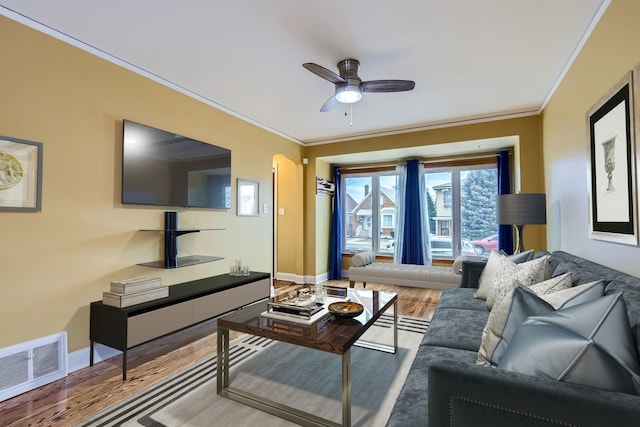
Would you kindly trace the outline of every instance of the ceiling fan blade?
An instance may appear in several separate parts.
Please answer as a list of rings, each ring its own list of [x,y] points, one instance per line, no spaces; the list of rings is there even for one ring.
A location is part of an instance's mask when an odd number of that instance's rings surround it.
[[[414,89],[415,85],[415,81],[403,80],[375,80],[371,81],[362,82],[361,87],[363,92],[395,92],[408,91]]]
[[[323,112],[327,112],[331,110],[339,103],[334,95],[328,100],[325,103],[321,108],[320,111]]]
[[[341,77],[337,74],[321,66],[314,63],[304,63],[303,67],[322,78],[332,83],[337,84],[343,84],[347,81]]]

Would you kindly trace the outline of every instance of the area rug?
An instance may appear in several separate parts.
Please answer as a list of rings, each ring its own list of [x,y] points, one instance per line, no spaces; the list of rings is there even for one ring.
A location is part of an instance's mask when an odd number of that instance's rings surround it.
[[[230,345],[230,383],[233,387],[259,395],[336,422],[341,422],[341,358],[336,355],[253,336],[248,336]],[[77,425],[84,427],[113,426],[175,427],[246,426],[275,427],[296,425],[288,421],[217,395],[216,390],[216,357],[213,355],[99,413]],[[352,426],[384,426],[392,409],[425,332],[429,325],[428,320],[400,316],[398,330],[398,351],[394,354],[356,347],[351,351]],[[393,335],[393,316],[383,315],[362,338],[368,341],[391,344]]]

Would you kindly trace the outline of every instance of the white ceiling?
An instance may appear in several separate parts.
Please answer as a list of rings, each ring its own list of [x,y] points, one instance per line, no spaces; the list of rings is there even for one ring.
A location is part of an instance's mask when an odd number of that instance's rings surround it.
[[[112,0],[108,1],[46,0],[0,0],[0,13],[143,74],[251,122],[306,145],[497,118],[521,116],[539,112],[611,0],[299,0]],[[302,63],[311,61],[337,72],[337,61],[351,57],[361,61],[360,76],[363,80],[408,79],[417,82],[414,91],[398,93],[367,93],[352,109],[343,106],[325,114],[318,110],[333,93],[333,85],[303,68]]]

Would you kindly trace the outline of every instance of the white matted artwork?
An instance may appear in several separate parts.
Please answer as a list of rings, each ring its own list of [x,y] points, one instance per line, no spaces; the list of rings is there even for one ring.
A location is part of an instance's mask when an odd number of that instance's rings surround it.
[[[594,239],[637,245],[638,241],[637,225],[635,155],[635,139],[633,93],[633,78],[630,71],[612,88],[610,92],[588,111],[587,118],[590,160],[589,174],[590,216],[590,237]]]
[[[237,216],[255,216],[259,215],[259,182],[240,178],[237,178]]]
[[[42,164],[42,143],[0,136],[0,210],[27,211],[41,211]]]

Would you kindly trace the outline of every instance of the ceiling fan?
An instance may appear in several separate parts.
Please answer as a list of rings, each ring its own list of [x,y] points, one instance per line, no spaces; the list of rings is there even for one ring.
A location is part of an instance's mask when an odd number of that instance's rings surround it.
[[[321,66],[314,63],[304,63],[303,67],[335,85],[335,93],[322,107],[320,111],[325,112],[330,111],[339,103],[351,104],[360,101],[363,92],[395,92],[408,91],[414,89],[415,85],[415,81],[405,80],[375,80],[363,82],[358,75],[358,71],[360,64],[358,60],[354,59],[344,59],[337,64],[339,75]]]

